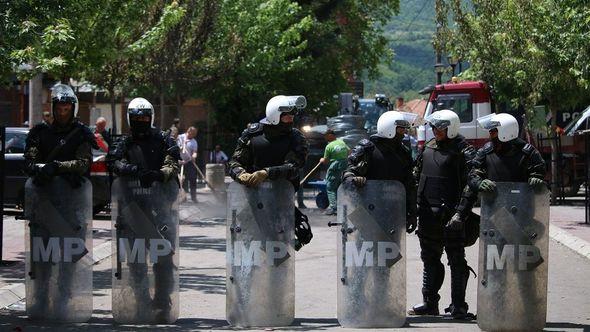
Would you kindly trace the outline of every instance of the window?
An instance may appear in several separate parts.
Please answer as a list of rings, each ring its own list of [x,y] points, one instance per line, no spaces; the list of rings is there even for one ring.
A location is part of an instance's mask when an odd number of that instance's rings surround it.
[[[6,148],[6,153],[24,153],[25,147],[25,142],[27,135],[26,133],[21,133],[7,132],[6,135],[6,143],[5,150]]]
[[[458,114],[461,123],[469,123],[473,121],[473,115],[471,98],[471,94],[447,94],[443,95],[439,95],[436,100],[436,107],[435,111],[446,109],[451,110]]]

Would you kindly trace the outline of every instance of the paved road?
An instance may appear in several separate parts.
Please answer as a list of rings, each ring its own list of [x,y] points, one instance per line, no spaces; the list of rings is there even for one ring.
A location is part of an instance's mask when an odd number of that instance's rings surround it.
[[[225,225],[223,209],[217,207],[209,200],[196,206],[183,204],[181,214],[184,218],[181,227],[181,319],[174,325],[141,328],[163,331],[177,331],[230,329],[225,320]],[[314,240],[296,256],[296,320],[293,326],[280,330],[347,330],[340,327],[336,319],[336,270],[335,247],[338,230],[325,226],[330,219],[316,210],[307,210],[314,228]],[[551,240],[550,248],[548,321],[547,330],[564,331],[577,331],[590,330],[590,261]],[[24,316],[22,302],[0,312],[0,331],[12,331],[19,326],[26,331],[41,330],[54,331],[73,330],[111,330],[132,331],[140,327],[114,325],[110,315],[111,301],[110,295],[111,259],[106,259],[95,267],[94,315],[90,323],[65,326],[47,325],[41,326],[28,321]],[[422,277],[418,241],[416,235],[410,235],[407,242],[407,303],[408,307],[421,300],[420,290]],[[454,322],[437,317],[431,318],[409,317],[406,329],[431,328],[438,331],[479,330],[474,322]],[[472,309],[476,309],[476,278],[469,281],[467,300]],[[451,301],[448,277],[442,289],[441,309]],[[468,261],[475,267],[477,245],[467,249]],[[447,277],[451,274],[447,268]]]

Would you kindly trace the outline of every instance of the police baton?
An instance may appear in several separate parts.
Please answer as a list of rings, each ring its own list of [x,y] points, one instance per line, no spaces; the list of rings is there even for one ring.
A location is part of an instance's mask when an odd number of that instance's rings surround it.
[[[300,183],[300,185],[303,185],[307,180],[319,167],[322,163],[321,162],[321,160],[303,179]]]

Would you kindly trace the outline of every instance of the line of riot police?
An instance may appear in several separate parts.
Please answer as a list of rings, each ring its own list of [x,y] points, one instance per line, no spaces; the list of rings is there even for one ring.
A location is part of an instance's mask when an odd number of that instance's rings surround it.
[[[455,319],[472,319],[464,298],[471,269],[465,259],[465,246],[472,245],[480,235],[478,322],[482,328],[492,330],[531,323],[544,324],[546,308],[548,196],[543,179],[544,163],[536,149],[518,138],[518,123],[508,114],[494,114],[477,120],[490,134],[491,141],[477,152],[459,133],[459,117],[452,111],[440,110],[425,119],[432,125],[435,138],[427,143],[415,163],[402,139],[415,120],[414,114],[388,110],[378,120],[376,134],[358,144],[350,154],[338,195],[338,223],[342,234],[338,239],[338,319],[344,327],[398,327],[405,324],[406,282],[406,235],[417,228],[423,264],[423,302],[410,309],[410,315],[439,315],[439,293],[446,271],[440,260],[445,250],[451,270],[451,304],[446,310]],[[241,135],[229,166],[234,181],[228,188],[226,313],[228,321],[235,326],[287,326],[294,320],[295,278],[295,252],[314,238],[307,217],[293,205],[294,194],[299,188],[299,172],[307,157],[306,139],[293,125],[294,114],[306,106],[305,96],[277,96],[268,101],[265,119],[248,126]],[[55,121],[34,126],[27,139],[25,156],[31,179],[27,182],[25,212],[28,219],[26,279],[27,314],[34,319],[74,322],[87,321],[92,313],[91,185],[87,179],[94,139],[89,129],[75,119],[78,101],[70,86],[56,85],[52,93],[52,109]],[[172,323],[178,318],[179,306],[177,174],[179,154],[177,145],[165,134],[153,128],[154,109],[144,98],[135,98],[128,106],[127,119],[132,133],[109,151],[109,165],[117,177],[112,186],[113,254],[113,317],[120,323]],[[470,210],[482,192],[481,232],[478,218]],[[517,290],[521,296],[518,302],[506,294]],[[512,320],[497,319],[501,313]],[[535,308],[525,305],[534,300]]]

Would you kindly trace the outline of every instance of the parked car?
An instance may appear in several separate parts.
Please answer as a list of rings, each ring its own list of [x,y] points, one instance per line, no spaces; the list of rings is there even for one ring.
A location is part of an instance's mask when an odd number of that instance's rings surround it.
[[[6,127],[5,175],[4,192],[4,206],[22,208],[24,203],[24,186],[28,177],[24,171],[24,157],[25,141],[30,128],[18,127]],[[110,204],[110,180],[105,160],[106,156],[106,151],[93,149],[93,161],[91,167],[90,179],[93,186],[93,215],[102,211]]]

